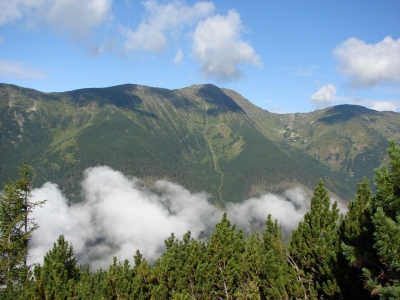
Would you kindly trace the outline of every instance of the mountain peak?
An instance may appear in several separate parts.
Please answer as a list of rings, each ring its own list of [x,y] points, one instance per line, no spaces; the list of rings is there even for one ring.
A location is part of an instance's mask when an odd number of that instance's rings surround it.
[[[339,122],[344,122],[357,117],[366,116],[375,116],[382,115],[384,114],[373,109],[369,109],[365,107],[357,105],[343,104],[344,105],[339,105],[327,108],[325,114],[322,118],[318,119],[319,122],[325,122],[323,123],[333,124]]]

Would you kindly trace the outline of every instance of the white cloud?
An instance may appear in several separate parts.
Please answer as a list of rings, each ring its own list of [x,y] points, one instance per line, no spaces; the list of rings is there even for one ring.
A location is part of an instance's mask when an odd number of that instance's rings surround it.
[[[261,63],[258,56],[250,44],[242,40],[240,35],[243,29],[239,14],[233,9],[228,11],[228,16],[216,15],[200,22],[195,29],[193,36],[193,57],[200,62],[202,76],[206,78],[214,78],[218,80],[235,79],[239,78],[243,76],[242,71],[237,67],[241,63],[248,63],[261,68]]]
[[[173,63],[180,63],[182,61],[183,57],[184,56],[181,48],[178,48],[178,50],[175,56],[173,61],[175,62]]]
[[[387,101],[379,101],[381,102],[376,102],[372,105],[372,109],[379,111],[396,111],[397,108],[395,104],[391,102]]]
[[[168,43],[168,35],[173,37],[178,36],[184,27],[196,24],[200,19],[205,17],[212,13],[215,8],[213,2],[196,2],[193,6],[189,6],[180,1],[175,1],[165,5],[159,4],[155,0],[150,0],[144,3],[147,14],[146,18],[141,22],[135,31],[129,30],[126,33],[127,39],[124,47],[125,51],[134,51],[140,49],[148,51],[159,52],[164,51]]]
[[[47,13],[47,20],[52,26],[52,28],[59,32],[63,33],[65,32],[75,39],[78,40],[82,40],[89,37],[94,27],[111,19],[111,15],[110,14],[111,0],[58,0],[53,3]]]
[[[323,106],[325,105],[334,103],[336,99],[335,94],[336,96],[336,88],[331,84],[329,84],[324,86],[311,96],[310,100],[309,101],[313,102],[319,106]]]
[[[32,78],[36,79],[43,78],[47,78],[43,71],[36,69],[32,68],[30,65],[20,61],[10,60],[0,60],[0,76],[3,77],[8,77],[22,79]]]
[[[23,21],[29,26],[37,26],[43,23],[48,25],[57,32],[62,33],[66,33],[76,40],[82,40],[89,37],[94,27],[111,19],[110,9],[111,7],[111,0],[60,0],[56,1],[48,0],[10,0],[10,1],[0,1],[0,25],[14,23],[17,21]]]
[[[338,67],[339,72],[351,78],[351,83],[354,88],[367,87],[372,87],[384,82],[396,83],[400,83],[400,39],[393,40],[391,36],[386,36],[381,42],[374,44],[367,44],[363,41],[355,38],[351,38],[334,48],[333,53],[339,64]]]
[[[85,199],[83,203],[70,205],[54,183],[46,183],[40,188],[32,191],[33,197],[32,201],[47,199],[47,203],[33,212],[32,216],[40,226],[34,233],[30,248],[30,263],[38,262],[42,263],[43,256],[52,246],[60,234],[64,234],[66,240],[72,244],[76,255],[81,263],[89,263],[94,268],[107,267],[111,264],[113,255],[123,259],[131,259],[138,248],[150,261],[154,261],[165,250],[164,241],[172,232],[180,239],[189,229],[195,239],[209,235],[221,218],[223,212],[208,202],[208,195],[204,193],[193,194],[179,185],[163,180],[156,182],[152,191],[145,187],[139,179],[128,178],[121,173],[104,166],[87,169],[82,184]],[[297,225],[309,207],[309,198],[300,188],[289,190],[282,196],[267,194],[257,198],[252,198],[240,204],[229,204],[227,208],[228,218],[246,231],[260,232],[265,228],[264,223],[268,215],[281,222],[284,232],[290,233]]]
[[[18,19],[22,18],[22,13],[20,7],[19,7],[23,1],[17,0],[11,0],[7,1],[0,1],[0,25],[8,23],[11,23]]]
[[[3,37],[0,35],[0,43],[1,45],[4,41]]]
[[[268,214],[271,214],[273,219],[277,219],[282,226],[282,230],[287,234],[290,234],[292,230],[296,228],[298,224],[302,219],[305,212],[309,210],[310,199],[307,198],[305,192],[299,188],[295,188],[285,192],[286,199],[283,197],[271,194],[267,194],[263,195],[258,198],[252,198],[247,200],[242,203],[235,204],[229,203],[227,208],[229,219],[240,228],[252,232],[259,232],[263,230],[265,221],[267,218]]]

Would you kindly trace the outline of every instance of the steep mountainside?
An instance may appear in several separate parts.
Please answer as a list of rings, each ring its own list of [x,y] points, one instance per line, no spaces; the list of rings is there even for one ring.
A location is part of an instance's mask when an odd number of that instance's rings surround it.
[[[387,137],[399,139],[400,123],[400,114],[378,112],[357,106],[338,106],[305,114],[273,114],[255,106],[235,92],[210,85],[198,85],[176,90],[171,90],[135,85],[123,85],[114,87],[84,89],[61,93],[44,93],[11,85],[0,84],[0,184],[14,175],[23,158],[35,168],[37,185],[49,180],[59,184],[72,201],[79,200],[79,191],[84,169],[97,165],[107,165],[126,174],[139,177],[151,184],[154,180],[164,178],[181,184],[192,191],[206,191],[212,195],[215,202],[239,201],[265,191],[279,192],[294,184],[299,184],[313,188],[321,176],[332,192],[345,199],[353,198],[356,183],[364,175],[373,176],[370,170],[379,166],[384,158],[388,144]]]
[[[230,96],[240,105],[264,135],[272,140],[282,148],[290,152],[292,156],[303,151],[331,168],[331,170],[343,172],[358,182],[365,176],[372,179],[374,175],[373,169],[379,166],[387,157],[388,139],[394,139],[400,142],[400,114],[392,112],[381,112],[355,105],[340,105],[319,110],[309,113],[281,114],[274,114],[256,107],[234,91],[224,90]]]

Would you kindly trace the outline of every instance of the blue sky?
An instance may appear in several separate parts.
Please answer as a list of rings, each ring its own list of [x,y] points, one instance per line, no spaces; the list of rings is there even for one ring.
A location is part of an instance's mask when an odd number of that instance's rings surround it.
[[[345,103],[359,104],[373,109],[400,111],[400,0],[304,1],[202,1],[66,0],[0,0],[0,82],[14,84],[46,92],[57,92],[92,87],[103,87],[131,83],[173,89],[185,87],[194,84],[211,83],[237,91],[257,106],[275,112],[308,112],[318,108]]]

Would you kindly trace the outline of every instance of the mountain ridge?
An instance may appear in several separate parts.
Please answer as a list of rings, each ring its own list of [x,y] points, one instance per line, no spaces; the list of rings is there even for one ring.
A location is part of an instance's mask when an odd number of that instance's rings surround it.
[[[351,200],[356,189],[356,183],[365,175],[372,180],[374,172],[368,171],[379,166],[386,158],[387,138],[400,139],[400,115],[396,113],[378,112],[359,106],[336,106],[308,113],[284,114],[271,113],[256,106],[235,91],[211,85],[193,85],[185,88],[172,90],[131,84],[125,84],[111,87],[81,89],[59,93],[47,93],[6,84],[0,84],[0,150],[0,180],[3,184],[24,158],[33,166],[37,176],[37,185],[49,180],[58,183],[66,194],[79,200],[79,183],[84,169],[95,165],[106,164],[128,175],[133,175],[151,182],[163,178],[179,183],[193,192],[205,191],[213,196],[212,201],[219,203],[240,201],[263,192],[279,192],[294,184],[299,184],[309,188],[315,186],[319,177],[324,179],[329,190],[343,199]]]

